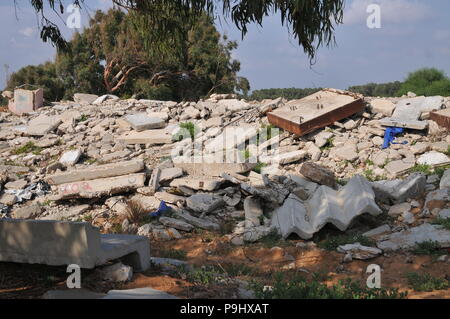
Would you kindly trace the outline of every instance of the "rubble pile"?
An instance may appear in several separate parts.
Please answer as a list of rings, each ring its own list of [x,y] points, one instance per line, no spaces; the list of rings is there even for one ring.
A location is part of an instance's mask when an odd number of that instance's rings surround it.
[[[437,218],[448,218],[450,207],[450,137],[448,123],[450,98],[437,97],[365,98],[352,93],[335,90],[324,90],[302,100],[288,101],[280,99],[252,103],[233,96],[213,94],[210,98],[196,102],[174,102],[130,99],[123,100],[111,95],[76,94],[73,101],[65,101],[31,110],[25,114],[0,113],[0,174],[1,198],[0,217],[43,220],[88,221],[106,233],[120,232],[147,236],[155,240],[168,240],[180,238],[196,229],[222,232],[227,224],[234,226],[225,234],[233,244],[241,245],[247,242],[255,242],[275,231],[285,238],[294,234],[308,241],[328,223],[345,232],[359,216],[389,214],[390,225],[381,226],[381,232],[366,227],[367,235],[378,240],[378,250],[358,245],[339,248],[344,252],[356,252],[357,259],[380,254],[380,250],[406,249],[419,240],[433,240],[445,247],[450,246],[450,231],[432,223]]]

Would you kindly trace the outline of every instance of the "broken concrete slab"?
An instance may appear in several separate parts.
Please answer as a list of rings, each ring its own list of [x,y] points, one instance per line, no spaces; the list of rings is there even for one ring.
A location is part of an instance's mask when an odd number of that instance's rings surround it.
[[[424,223],[424,224],[410,229],[388,235],[386,239],[378,242],[376,246],[384,251],[393,251],[401,249],[409,249],[414,247],[418,243],[429,241],[437,242],[441,247],[450,247],[450,232],[441,226]]]
[[[222,198],[210,194],[204,193],[198,193],[191,196],[186,199],[186,204],[188,208],[195,212],[207,214],[224,205],[225,204]]]
[[[162,119],[157,117],[150,117],[145,113],[139,113],[137,114],[129,115],[125,116],[125,120],[130,124],[132,128],[138,132],[145,131],[143,130],[159,129],[164,128],[166,125],[165,120]]]
[[[183,171],[181,168],[177,167],[172,167],[174,168],[168,168],[162,169],[160,175],[159,179],[160,183],[169,182],[176,178],[183,176]]]
[[[201,177],[195,178],[197,177],[178,178],[172,181],[170,184],[171,187],[187,187],[194,190],[209,191],[215,191],[224,183],[224,179],[220,178],[209,177],[203,176],[205,177]]]
[[[14,100],[9,102],[9,110],[15,114],[20,115],[33,112],[39,108],[43,106],[43,89],[39,89],[33,91],[21,89],[15,89],[14,92]]]
[[[0,224],[0,261],[58,266],[76,264],[83,268],[92,268],[104,264],[108,261],[127,256],[123,263],[130,264],[136,271],[142,271],[148,269],[150,262],[150,249],[148,240],[144,237],[129,235],[101,235],[98,228],[93,227],[90,223],[68,222],[33,220],[23,220],[1,219]]]
[[[74,198],[93,198],[116,194],[131,191],[144,186],[145,179],[146,177],[144,172],[139,174],[133,174],[121,176],[98,179],[67,183],[58,185],[58,193],[55,198],[58,200]]]
[[[422,155],[417,159],[417,163],[422,165],[439,166],[450,164],[450,158],[446,155],[442,153],[434,151],[432,151]]]
[[[385,167],[386,171],[393,176],[399,176],[405,173],[409,170],[415,166],[415,161],[409,161],[411,160],[404,158],[406,159],[400,160],[392,161],[388,163]]]
[[[184,231],[189,232],[193,230],[194,228],[194,226],[190,224],[174,218],[166,217],[160,217],[159,220],[164,226],[169,227],[175,228],[175,229]]]
[[[20,219],[28,219],[33,218],[39,216],[42,211],[42,207],[37,204],[33,204],[28,206],[18,208],[13,211],[12,211],[11,215],[13,218]]]
[[[63,154],[59,160],[60,163],[66,166],[72,166],[76,164],[80,158],[82,154],[81,150],[77,149],[78,150],[74,150],[68,151],[64,153]]]
[[[274,111],[267,114],[269,122],[276,126],[284,129],[294,134],[302,136],[309,133],[343,119],[363,110],[364,103],[359,95],[345,91],[330,89],[325,89],[299,100],[294,100],[287,103],[283,106]]]
[[[86,212],[90,207],[90,205],[86,204],[85,205],[81,205],[75,206],[63,211],[43,217],[37,219],[46,220],[63,220],[74,217],[78,216]]]
[[[206,219],[202,218],[198,218],[189,214],[187,211],[182,211],[181,213],[177,213],[177,217],[179,217],[188,223],[199,228],[214,231],[216,231],[220,229],[220,225],[216,223]]]
[[[365,260],[374,258],[382,254],[382,250],[378,249],[379,248],[364,246],[359,243],[353,243],[355,244],[350,244],[338,246],[337,251],[342,253],[349,254],[351,255],[352,259],[354,259]]]
[[[18,190],[22,189],[26,187],[28,183],[26,180],[16,180],[18,181],[13,181],[9,182],[4,185],[5,189],[14,190]]]
[[[72,170],[65,172],[53,175],[46,177],[47,182],[52,185],[58,185],[68,183],[91,180],[95,179],[119,176],[124,175],[140,172],[144,170],[144,164],[143,160],[134,160],[132,161],[120,162],[111,164],[107,164],[94,166],[90,166],[82,169]]]
[[[376,195],[376,199],[382,202],[387,203],[401,203],[405,201],[410,198],[417,198],[425,192],[426,181],[426,177],[422,174],[418,173],[414,173],[403,180],[399,179],[387,181],[377,181],[372,183],[373,189]]]
[[[104,267],[103,268],[98,270],[99,273],[101,278],[106,281],[117,282],[126,282],[131,280],[133,276],[133,272],[132,267],[125,265],[120,262]]]
[[[304,162],[300,168],[300,174],[314,182],[334,188],[336,185],[336,178],[333,172],[326,168],[312,162]]]
[[[51,117],[42,114],[28,122],[28,126],[26,129],[25,133],[28,135],[35,136],[43,136],[49,133],[57,128],[62,122],[60,118],[55,116]]]
[[[450,129],[450,108],[447,108],[442,110],[433,112],[430,113],[430,119],[437,123],[440,126],[445,128]]]
[[[175,167],[181,168],[186,173],[193,176],[207,176],[220,177],[223,173],[230,174],[241,174],[246,173],[252,170],[257,164],[255,163],[222,163],[210,162],[202,161],[202,159],[177,157],[173,159]]]
[[[172,144],[172,134],[170,130],[166,129],[155,129],[153,130],[148,130],[140,132],[133,131],[125,133],[117,138],[117,141],[122,143],[126,145],[133,144],[157,145],[162,144]]]
[[[245,228],[257,227],[261,225],[261,219],[263,216],[263,211],[260,205],[260,201],[252,196],[248,196],[250,197],[245,198],[244,202],[245,220]]]
[[[375,99],[370,102],[370,106],[372,113],[380,113],[386,116],[390,117],[394,111],[395,109],[395,104],[392,102],[388,100],[384,99]]]
[[[441,209],[445,208],[450,201],[450,190],[446,188],[429,192],[426,197],[424,205],[423,210],[421,214],[423,216],[427,216],[432,215],[436,216]]]
[[[383,225],[371,230],[364,233],[362,235],[366,237],[374,237],[387,233],[391,231],[391,227],[389,225],[385,224],[386,225]]]
[[[396,108],[391,117],[380,120],[380,124],[384,126],[409,128],[419,130],[423,130],[428,127],[428,123],[425,121],[419,121],[419,119],[423,113],[430,112],[441,109],[444,101],[441,96],[425,97],[417,97],[400,100],[397,104]]]
[[[98,95],[90,94],[79,93],[75,93],[73,98],[75,103],[81,103],[90,104],[94,102],[99,96]]]
[[[308,154],[306,151],[302,150],[296,150],[298,151],[294,151],[286,153],[278,154],[274,156],[260,156],[260,159],[259,157],[261,163],[269,164],[273,164],[284,165],[296,162],[301,160],[305,158]]]
[[[274,213],[272,219],[272,224],[285,239],[294,232],[303,239],[309,239],[324,226],[328,223],[333,223],[340,231],[345,231],[352,221],[361,214],[368,213],[375,216],[381,214],[382,210],[377,206],[374,200],[375,196],[369,182],[361,176],[356,175],[342,188],[338,192],[326,186],[320,186],[312,197],[304,203],[299,198],[292,194],[287,198],[282,207],[278,208]]]

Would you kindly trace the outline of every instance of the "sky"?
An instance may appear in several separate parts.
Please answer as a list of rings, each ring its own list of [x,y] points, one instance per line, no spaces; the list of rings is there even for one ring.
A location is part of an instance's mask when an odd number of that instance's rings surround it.
[[[314,65],[310,65],[310,61],[296,41],[289,33],[287,27],[281,25],[280,16],[276,14],[266,18],[262,26],[252,25],[243,40],[240,32],[231,21],[222,21],[216,25],[220,32],[227,34],[229,38],[238,41],[239,46],[232,56],[241,62],[240,76],[248,77],[252,89],[299,87],[329,87],[345,89],[350,86],[374,82],[379,83],[404,80],[408,73],[423,67],[435,67],[443,70],[450,76],[450,0],[345,0],[344,22],[335,28],[336,45],[330,48],[324,47],[319,48]],[[38,21],[27,0],[17,0],[18,6],[14,7],[14,0],[3,0],[0,5],[0,88],[5,86],[5,64],[9,66],[9,74],[27,65],[40,63],[54,59],[55,51],[51,44],[42,42],[39,36]],[[86,6],[82,10],[81,26],[87,26],[90,15],[97,9],[106,9],[111,6],[111,0],[86,0]],[[366,11],[370,4],[379,4],[381,23],[380,28],[368,28],[367,21],[372,12]],[[66,13],[60,17],[51,16],[60,26],[65,37],[69,38],[74,31],[64,26],[64,22],[70,14]]]

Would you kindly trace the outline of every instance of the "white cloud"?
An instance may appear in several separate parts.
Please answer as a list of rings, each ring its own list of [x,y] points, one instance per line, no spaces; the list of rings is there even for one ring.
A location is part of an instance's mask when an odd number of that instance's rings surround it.
[[[365,24],[366,21],[369,15],[366,11],[368,6],[371,4],[379,4],[381,9],[381,16],[382,24],[399,24],[410,23],[420,21],[430,17],[432,12],[430,7],[423,2],[420,2],[416,0],[353,0],[350,5],[346,9],[344,13],[344,24],[348,25]]]
[[[26,28],[19,30],[20,34],[24,35],[26,37],[30,37],[34,34],[35,30],[35,29],[30,27],[26,27]]]

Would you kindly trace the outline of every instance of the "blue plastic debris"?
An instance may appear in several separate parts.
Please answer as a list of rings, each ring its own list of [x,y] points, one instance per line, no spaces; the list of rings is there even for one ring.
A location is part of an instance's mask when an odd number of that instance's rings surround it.
[[[388,127],[385,132],[384,141],[382,148],[383,149],[389,148],[390,144],[398,144],[400,143],[394,143],[396,136],[397,135],[404,132],[404,128],[394,127]],[[408,143],[405,141],[400,144],[406,144]]]
[[[169,208],[164,201],[161,201],[158,210],[155,212],[149,213],[149,216],[154,217],[159,217],[161,214],[170,210],[170,206]]]

